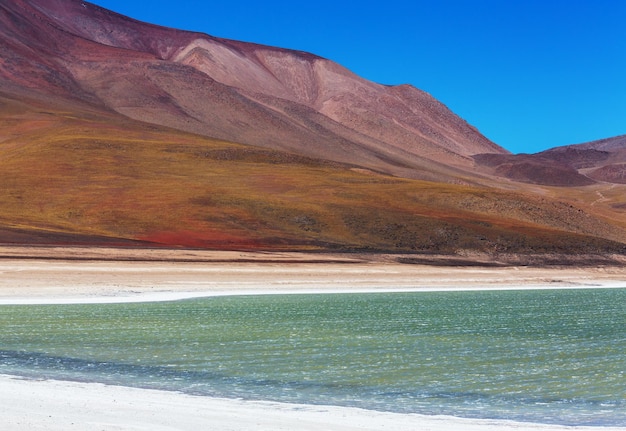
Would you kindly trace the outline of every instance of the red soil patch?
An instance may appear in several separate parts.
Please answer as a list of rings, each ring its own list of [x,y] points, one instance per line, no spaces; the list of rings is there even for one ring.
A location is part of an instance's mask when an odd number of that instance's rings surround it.
[[[171,231],[155,232],[136,238],[139,240],[170,247],[188,247],[195,248],[228,249],[238,248],[251,249],[257,249],[262,247],[257,242],[248,238],[244,238],[217,231],[200,231],[181,230],[179,231]]]

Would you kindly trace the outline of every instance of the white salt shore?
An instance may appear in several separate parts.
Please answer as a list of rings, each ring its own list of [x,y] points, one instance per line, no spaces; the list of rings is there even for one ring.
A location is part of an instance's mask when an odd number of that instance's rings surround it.
[[[443,431],[461,430],[466,431],[491,431],[506,430],[531,431],[585,430],[590,431],[625,431],[625,428],[570,427],[502,421],[462,419],[442,416],[429,416],[380,412],[344,407],[303,405],[221,399],[186,395],[180,393],[87,383],[25,380],[8,376],[0,376],[0,404],[2,412],[0,416],[0,428],[4,431],[61,431],[72,430],[81,431],[144,430],[148,431],[197,430],[226,431],[297,431],[323,431],[333,430],[352,431],[379,430],[412,431],[418,430]]]
[[[0,304],[95,303],[170,300],[219,295],[249,294],[417,291],[459,289],[489,289],[626,287],[626,272],[623,268],[551,269],[527,268],[441,268],[383,263],[322,264],[318,263],[258,263],[90,262],[7,259],[0,262]],[[170,392],[88,383],[30,380],[0,375],[0,431],[49,431],[170,430],[254,431],[269,430],[387,430],[476,431],[519,430],[523,431],[552,430],[626,431],[626,427],[601,428],[595,427],[570,427],[500,421],[460,419],[449,417],[377,412],[353,408],[286,404],[209,398]]]

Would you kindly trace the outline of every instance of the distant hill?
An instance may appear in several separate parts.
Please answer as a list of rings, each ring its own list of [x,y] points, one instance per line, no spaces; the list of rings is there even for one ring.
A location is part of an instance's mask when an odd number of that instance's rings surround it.
[[[510,179],[536,184],[560,186],[583,186],[601,182],[620,184],[626,184],[626,135],[581,144],[558,147],[534,154],[478,154],[473,157],[483,167],[491,168],[497,174]]]

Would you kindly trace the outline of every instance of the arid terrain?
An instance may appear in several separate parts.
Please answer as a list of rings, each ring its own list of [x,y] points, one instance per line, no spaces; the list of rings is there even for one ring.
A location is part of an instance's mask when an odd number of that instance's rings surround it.
[[[0,0],[0,243],[18,246],[64,245],[264,251],[399,253],[452,256],[465,261],[486,256],[493,261],[560,262],[567,260],[611,261],[626,252],[626,139],[619,137],[527,155],[514,155],[496,145],[430,95],[410,85],[387,86],[364,80],[341,66],[313,54],[229,40],[142,23],[85,2],[70,0]]]
[[[608,262],[594,262],[582,255],[577,261],[545,263],[545,259],[537,259],[536,265],[517,265],[513,262],[495,262],[487,260],[489,256],[474,256],[465,260],[443,256],[432,256],[428,259],[416,259],[414,255],[302,253],[276,253],[226,251],[64,247],[0,247],[0,304],[152,301],[221,295],[299,293],[378,292],[449,290],[589,288],[623,286],[626,279],[625,259]]]

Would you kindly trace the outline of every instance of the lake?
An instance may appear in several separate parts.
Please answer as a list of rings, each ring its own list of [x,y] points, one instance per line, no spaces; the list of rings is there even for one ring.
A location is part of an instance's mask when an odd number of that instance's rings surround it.
[[[327,404],[396,412],[512,420],[569,425],[626,426],[626,288],[385,293],[270,295],[218,297],[168,302],[62,305],[0,305],[0,373],[35,378],[64,379],[179,391],[198,395],[313,404]]]

